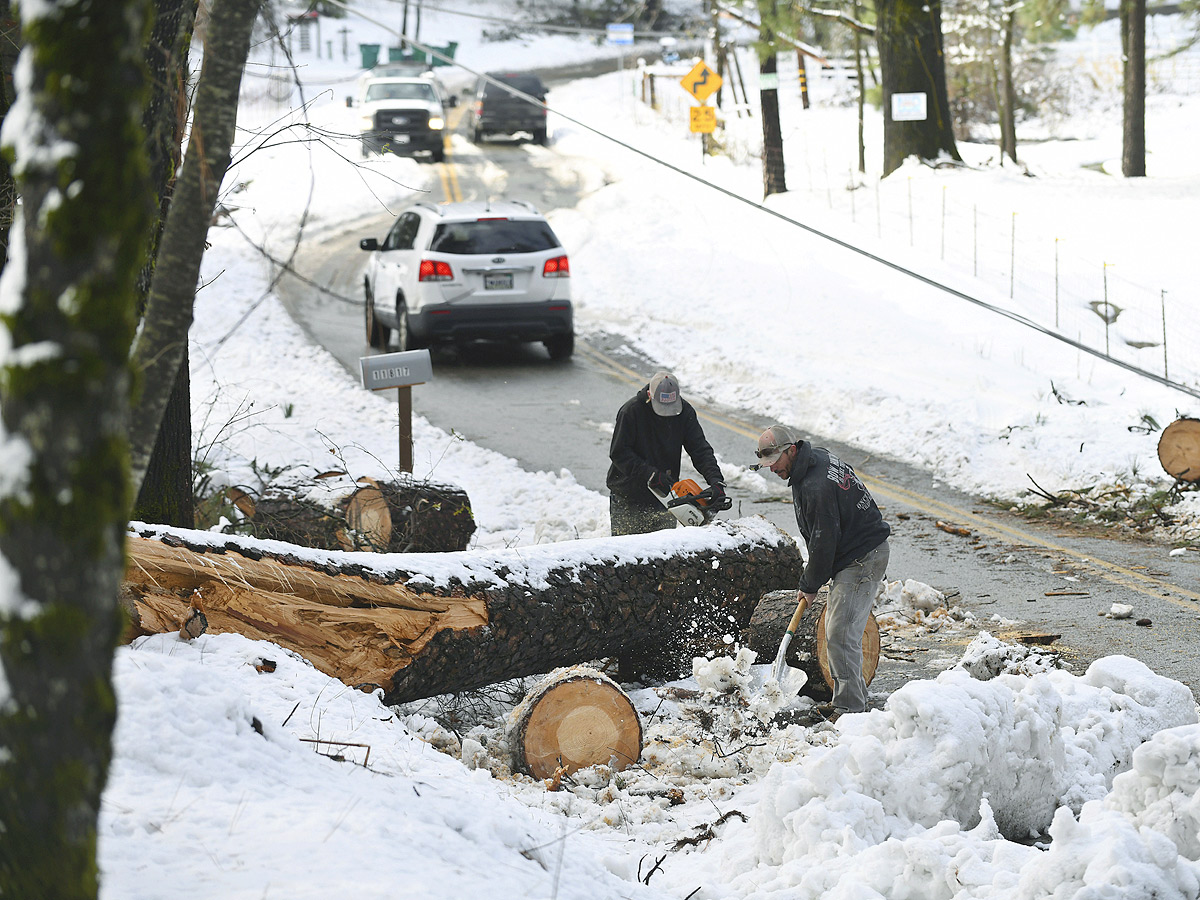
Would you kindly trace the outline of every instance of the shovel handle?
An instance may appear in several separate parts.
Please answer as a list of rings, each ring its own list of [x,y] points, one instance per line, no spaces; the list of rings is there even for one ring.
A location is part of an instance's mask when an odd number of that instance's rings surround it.
[[[803,616],[809,605],[809,599],[801,593],[796,608],[792,616],[787,629],[787,634],[791,635],[794,634]]]

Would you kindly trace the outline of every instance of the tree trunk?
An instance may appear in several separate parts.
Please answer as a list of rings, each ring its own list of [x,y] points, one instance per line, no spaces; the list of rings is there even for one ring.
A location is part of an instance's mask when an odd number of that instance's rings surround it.
[[[907,157],[915,156],[924,161],[933,161],[944,155],[961,162],[954,138],[948,102],[942,41],[940,0],[877,0],[877,36],[882,74],[884,122],[883,172],[885,176],[900,166]],[[922,121],[894,121],[892,114],[893,94],[924,93],[926,100],[926,118]]]
[[[13,73],[21,42],[19,24],[13,14],[9,0],[0,0],[0,122],[6,116],[13,102]],[[7,254],[9,239],[17,198],[15,181],[7,159],[0,155],[0,271],[4,267]]]
[[[857,133],[858,169],[860,173],[866,173],[865,160],[865,92],[862,37],[860,30],[854,29],[855,64],[857,87]],[[860,16],[860,10],[858,0],[854,2],[854,17],[857,22]]]
[[[1145,40],[1146,0],[1121,0],[1121,16],[1122,44],[1124,52],[1123,107],[1123,137],[1122,174],[1127,177],[1142,177],[1146,176],[1145,111]]]
[[[797,628],[785,658],[788,665],[804,671],[808,679],[801,693],[816,699],[827,700],[832,697],[833,677],[828,664],[824,617],[828,596],[823,592],[804,614]],[[797,602],[795,589],[767,593],[756,606],[748,625],[741,633],[741,642],[758,654],[757,662],[774,662]],[[876,671],[880,654],[880,641],[878,625],[873,614],[869,617],[863,636],[863,673],[866,683],[870,685]]]
[[[133,518],[145,522],[192,528],[196,526],[192,471],[190,379],[186,346],[183,359],[175,377],[175,385],[162,418],[143,482],[133,512]]]
[[[1000,119],[1001,143],[1001,159],[1005,154],[1014,162],[1018,162],[1016,149],[1015,118],[1016,94],[1013,81],[1012,48],[1015,24],[1016,11],[1009,9],[1003,15],[1003,32],[1001,52]]]
[[[157,432],[184,355],[205,241],[223,175],[228,167],[238,105],[238,93],[249,46],[250,34],[262,0],[214,0],[207,22],[205,50],[188,148],[166,221],[148,302],[145,320],[134,351],[134,364],[142,380],[142,390],[134,409],[131,431],[131,474],[135,488],[140,489],[157,436]]]
[[[557,780],[589,766],[613,764],[614,770],[625,769],[639,760],[644,732],[633,703],[616,682],[597,670],[582,665],[555,671],[528,692],[509,717],[506,735],[515,769],[541,779],[553,778]]]
[[[131,379],[129,353],[136,325],[136,281],[151,217],[141,116],[146,83],[141,41],[150,6],[144,0],[29,5],[25,14],[25,71],[12,112],[39,124],[12,135],[21,205],[13,223],[9,260],[4,272],[5,310],[2,323],[14,352],[4,353],[0,415],[7,452],[0,502],[0,565],[6,573],[0,616],[0,897],[73,899],[97,897],[96,821],[110,763],[116,707],[110,670],[120,624],[117,601],[130,496],[127,446]]]
[[[211,633],[233,632],[276,643],[305,657],[317,668],[354,686],[382,687],[387,703],[399,703],[618,656],[639,660],[638,673],[671,679],[690,673],[692,657],[727,650],[727,640],[748,623],[754,606],[765,591],[796,584],[803,566],[793,539],[759,519],[682,529],[673,552],[654,549],[661,541],[640,536],[540,545],[520,552],[464,553],[438,557],[384,556],[371,568],[333,553],[307,555],[310,561],[266,553],[259,542],[199,532],[163,534],[161,540],[130,537],[125,601],[140,632],[178,631],[197,598]],[[438,584],[449,570],[471,580]]]
[[[760,63],[760,81],[771,86],[760,89],[760,101],[762,113],[763,147],[763,173],[764,197],[787,191],[777,86],[778,81],[776,56],[773,50]]]
[[[139,312],[144,313],[152,279],[156,254],[170,204],[179,163],[187,111],[188,52],[197,9],[197,0],[155,0],[155,15],[146,53],[151,93],[143,118],[147,136],[150,176],[160,210],[150,232],[148,258],[139,281]],[[152,451],[150,461],[133,510],[133,517],[142,521],[194,528],[195,518],[192,472],[190,376],[186,346]]]

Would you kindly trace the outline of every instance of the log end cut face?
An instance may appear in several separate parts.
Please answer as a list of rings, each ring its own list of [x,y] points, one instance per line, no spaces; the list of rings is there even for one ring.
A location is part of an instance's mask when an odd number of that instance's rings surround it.
[[[1200,419],[1181,418],[1165,428],[1158,443],[1158,455],[1164,470],[1172,477],[1183,481],[1192,482],[1200,480]]]
[[[623,769],[637,761],[642,750],[642,730],[638,715],[629,697],[610,679],[600,674],[575,671],[561,678],[554,678],[534,690],[514,713],[516,717],[512,747],[520,767],[539,779],[552,778],[561,768],[561,775],[594,765],[606,765],[615,759],[615,768]]]

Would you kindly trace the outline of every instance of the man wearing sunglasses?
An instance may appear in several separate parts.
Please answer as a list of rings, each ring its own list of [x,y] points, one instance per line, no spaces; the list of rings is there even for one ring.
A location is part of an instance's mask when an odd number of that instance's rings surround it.
[[[760,461],[754,469],[766,467],[791,486],[796,520],[809,552],[797,592],[813,602],[824,583],[831,582],[824,620],[829,666],[834,682],[832,719],[844,712],[861,712],[867,708],[867,691],[862,669],[862,639],[880,582],[885,576],[890,552],[889,529],[870,493],[850,465],[823,448],[814,447],[783,425],[773,425],[760,435],[756,454]]]
[[[726,509],[725,485],[713,450],[705,437],[694,408],[681,397],[676,377],[667,372],[657,372],[647,385],[621,407],[617,414],[610,449],[611,464],[605,480],[610,493],[610,514],[611,532],[614,536],[652,532],[676,527],[677,519],[651,491],[650,486],[661,496],[668,494],[680,474],[682,451],[686,450],[694,466],[710,486],[710,503]]]

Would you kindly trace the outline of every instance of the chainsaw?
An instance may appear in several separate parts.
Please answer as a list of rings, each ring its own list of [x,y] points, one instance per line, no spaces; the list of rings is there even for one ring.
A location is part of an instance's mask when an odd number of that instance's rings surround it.
[[[696,526],[708,524],[715,516],[718,511],[732,508],[732,499],[726,496],[717,501],[714,497],[714,489],[710,487],[702,491],[693,479],[685,479],[676,482],[666,494],[660,493],[651,485],[647,485],[650,490],[676,518],[679,522],[686,526]]]

